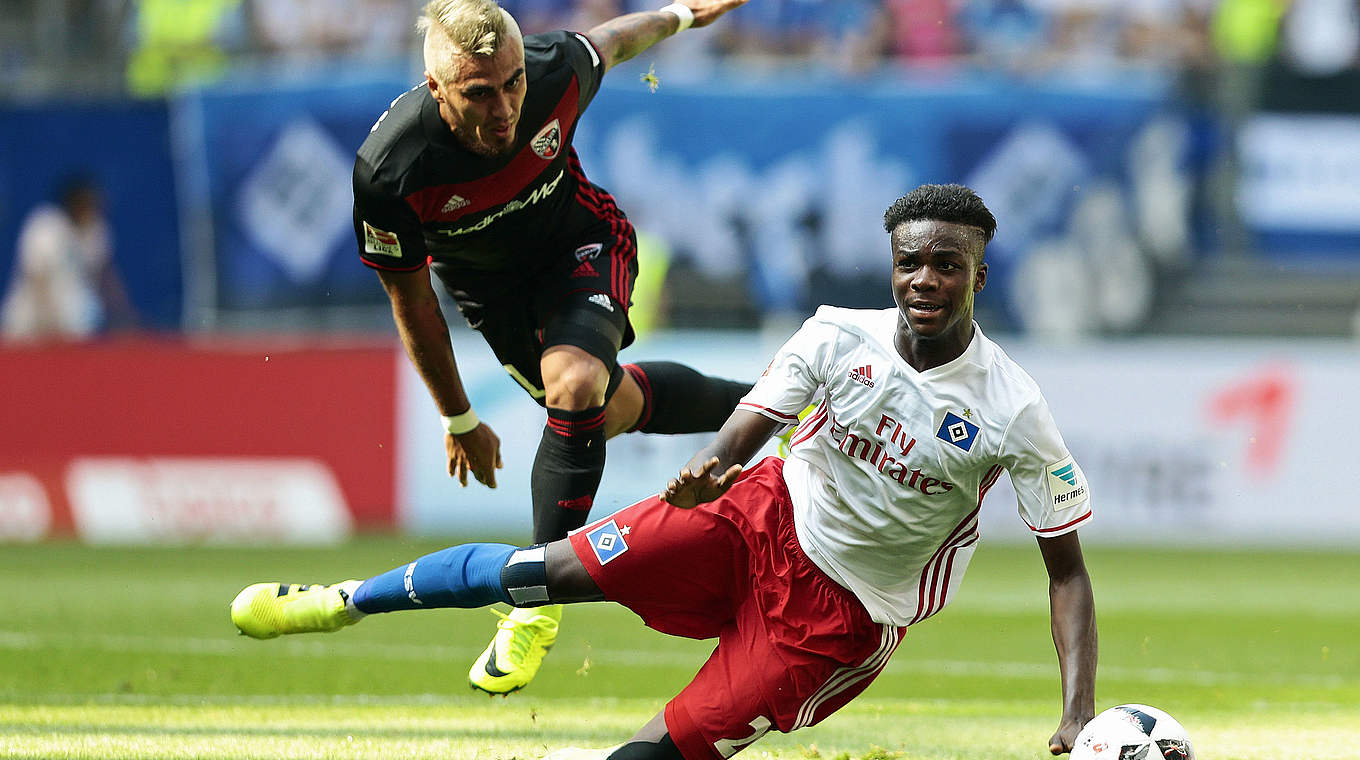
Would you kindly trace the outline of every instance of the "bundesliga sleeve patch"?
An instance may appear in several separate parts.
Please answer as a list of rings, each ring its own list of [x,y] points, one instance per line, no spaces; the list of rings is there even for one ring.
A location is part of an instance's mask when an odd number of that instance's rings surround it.
[[[400,258],[402,254],[400,242],[397,235],[374,227],[365,221],[363,224],[365,243],[364,249],[366,253]]]
[[[1066,510],[1087,502],[1088,490],[1084,475],[1076,465],[1072,457],[1068,457],[1058,462],[1048,465],[1045,469],[1047,490],[1051,509],[1056,512]]]
[[[612,518],[587,533],[587,539],[599,563],[603,565],[627,551],[628,547],[624,535]]]
[[[937,432],[936,437],[968,453],[976,439],[979,430],[978,426],[951,412],[947,412]]]

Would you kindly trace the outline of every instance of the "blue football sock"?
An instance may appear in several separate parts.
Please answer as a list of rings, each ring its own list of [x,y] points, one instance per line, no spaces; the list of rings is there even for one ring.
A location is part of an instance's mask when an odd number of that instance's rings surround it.
[[[474,543],[446,548],[366,580],[353,594],[353,604],[363,613],[375,613],[424,608],[476,608],[499,602],[512,603],[501,581],[501,571],[516,547],[504,544]]]

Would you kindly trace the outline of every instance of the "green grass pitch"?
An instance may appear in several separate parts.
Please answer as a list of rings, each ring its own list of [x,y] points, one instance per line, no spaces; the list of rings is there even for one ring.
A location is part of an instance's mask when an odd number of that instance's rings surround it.
[[[494,618],[485,611],[429,611],[376,616],[340,633],[257,641],[235,635],[226,607],[240,587],[259,580],[327,582],[377,573],[444,545],[429,540],[366,537],[340,548],[93,549],[69,543],[0,546],[0,758],[457,758],[530,760],[562,746],[607,746],[626,738],[684,684],[712,647],[709,643],[670,639],[642,627],[629,612],[606,604],[568,609],[562,635],[533,686],[505,700],[470,693],[464,673],[493,630]],[[1188,727],[1202,760],[1360,757],[1360,555],[1328,552],[1260,552],[1088,547],[1102,638],[1097,708],[1142,701],[1168,710]],[[819,726],[787,736],[771,734],[741,756],[760,758],[1042,759],[1059,711],[1057,673],[1048,626],[1045,575],[1035,546],[983,544],[954,605],[911,631],[889,666],[864,696]]]

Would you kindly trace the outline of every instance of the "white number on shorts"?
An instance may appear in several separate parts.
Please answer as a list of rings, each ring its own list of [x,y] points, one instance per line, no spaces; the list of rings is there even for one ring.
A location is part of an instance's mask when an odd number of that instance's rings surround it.
[[[769,731],[772,725],[769,719],[764,716],[758,716],[749,723],[753,731],[749,736],[739,739],[725,739],[715,742],[714,748],[725,758],[730,757],[746,746],[756,741]]]

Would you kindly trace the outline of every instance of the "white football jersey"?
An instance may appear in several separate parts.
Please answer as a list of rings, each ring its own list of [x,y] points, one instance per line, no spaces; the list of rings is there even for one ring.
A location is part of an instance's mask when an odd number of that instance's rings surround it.
[[[738,407],[791,423],[822,387],[825,391],[819,407],[796,427],[784,473],[794,505],[797,534],[807,556],[833,579],[856,594],[876,622],[905,627],[938,612],[953,597],[977,543],[980,502],[1005,469],[1019,496],[1019,514],[1037,536],[1050,537],[1069,532],[1092,517],[1086,480],[1066,448],[1036,382],[978,329],[963,355],[944,365],[919,373],[898,354],[893,343],[898,310],[857,310],[822,306],[789,340]]]

